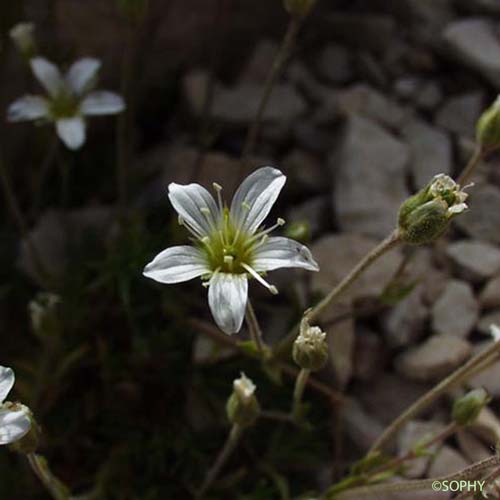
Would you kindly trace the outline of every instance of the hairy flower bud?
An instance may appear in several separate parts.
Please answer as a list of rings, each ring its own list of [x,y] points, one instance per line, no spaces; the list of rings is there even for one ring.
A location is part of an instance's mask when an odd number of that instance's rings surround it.
[[[480,388],[471,391],[464,396],[456,400],[453,405],[452,412],[452,419],[458,424],[462,426],[470,425],[474,423],[482,409],[492,400],[484,389]]]
[[[316,326],[310,326],[307,317],[304,317],[301,323],[300,332],[293,345],[293,358],[297,365],[306,370],[315,371],[320,370],[326,364],[328,357],[328,346],[326,340],[326,333]]]
[[[296,16],[300,18],[306,17],[312,9],[316,3],[316,0],[284,0],[284,7],[292,16]]]
[[[398,220],[400,238],[407,243],[419,245],[429,243],[438,238],[446,229],[450,221],[453,217],[467,209],[465,201],[468,196],[455,181],[445,174],[437,174],[428,185],[416,194],[405,201],[400,208]]]
[[[226,404],[226,410],[229,421],[242,427],[247,427],[252,425],[258,417],[260,412],[260,407],[255,394],[256,385],[242,372],[241,376],[233,382],[233,391]]]
[[[482,114],[477,123],[476,129],[477,141],[483,147],[488,148],[492,148],[500,146],[500,96],[498,96],[491,106]]]
[[[37,52],[36,44],[34,36],[34,31],[35,27],[33,23],[23,22],[15,25],[9,32],[10,37],[23,57],[28,60],[35,56]]]

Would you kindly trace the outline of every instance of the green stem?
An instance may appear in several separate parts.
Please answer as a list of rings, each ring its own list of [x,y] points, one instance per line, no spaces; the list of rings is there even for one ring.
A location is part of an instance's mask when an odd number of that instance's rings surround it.
[[[500,457],[495,455],[474,464],[458,472],[445,476],[429,479],[405,481],[393,483],[359,487],[335,494],[335,500],[348,500],[350,499],[357,500],[365,496],[369,496],[379,498],[386,498],[383,494],[390,493],[397,493],[424,490],[427,489],[432,492],[433,484],[437,482],[440,483],[453,481],[468,480],[478,476],[482,472],[500,464]],[[325,499],[330,500],[327,493]]]
[[[291,16],[289,22],[287,30],[280,47],[276,55],[270,72],[265,83],[263,94],[261,98],[255,118],[247,135],[241,158],[244,160],[253,153],[258,139],[263,118],[264,113],[272,93],[274,87],[279,78],[286,63],[289,58],[301,24],[301,19],[295,16]]]
[[[227,460],[234,450],[242,434],[243,428],[237,424],[233,424],[230,432],[212,467],[211,467],[206,476],[202,485],[196,495],[196,499],[198,500],[202,499],[213,483],[218,476],[220,471],[227,461]]]
[[[376,441],[371,448],[369,453],[382,450],[392,439],[404,424],[416,416],[452,387],[469,378],[471,374],[476,373],[478,367],[486,368],[492,362],[497,360],[500,349],[500,342],[494,342],[491,346],[475,356],[464,365],[443,380],[419,399],[393,421]]]
[[[310,370],[302,368],[299,373],[296,379],[293,396],[292,417],[296,420],[300,420],[301,411],[301,407],[302,399],[307,382],[310,374]]]
[[[248,299],[247,304],[246,316],[246,320],[250,335],[257,348],[258,351],[261,357],[261,359],[265,359],[266,355],[267,348],[264,342],[262,330],[260,326],[250,299]]]
[[[487,151],[478,144],[476,144],[474,151],[469,161],[465,167],[457,180],[457,183],[462,186],[469,180],[480,163],[486,155]]]
[[[46,459],[43,456],[33,453],[27,455],[28,461],[32,469],[35,474],[43,484],[54,500],[70,500],[71,497],[69,489],[56,477],[51,472]]]

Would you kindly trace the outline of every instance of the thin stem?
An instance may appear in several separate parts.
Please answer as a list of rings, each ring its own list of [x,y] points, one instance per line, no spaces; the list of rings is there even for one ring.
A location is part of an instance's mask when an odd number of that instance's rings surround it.
[[[278,411],[268,410],[261,410],[259,414],[260,417],[265,419],[294,424],[296,423],[289,413],[282,412]]]
[[[480,163],[487,153],[487,151],[478,144],[475,145],[474,151],[469,161],[458,178],[457,183],[463,186],[470,178]]]
[[[253,153],[258,139],[265,109],[271,96],[274,87],[279,78],[286,63],[289,58],[301,24],[301,19],[296,16],[291,16],[289,22],[287,30],[280,47],[276,55],[270,72],[265,83],[263,94],[261,98],[255,118],[247,135],[241,158],[244,160]]]
[[[372,446],[369,453],[383,449],[405,423],[420,413],[453,386],[458,384],[469,377],[472,373],[476,373],[476,368],[480,366],[484,369],[491,360],[496,359],[500,350],[500,342],[496,342],[471,359],[464,365],[439,383],[433,388],[419,399],[390,424]]]
[[[310,310],[307,314],[308,319],[311,321],[318,318],[319,315],[345,291],[349,288],[349,287],[371,264],[388,251],[397,245],[401,241],[397,230],[394,230],[390,235],[381,242],[364,257],[349,273],[324,299]]]
[[[296,379],[293,396],[292,416],[296,420],[300,420],[301,408],[301,404],[304,391],[310,374],[310,370],[302,368],[299,373]]]
[[[42,260],[29,234],[29,229],[12,186],[10,180],[7,170],[2,158],[0,156],[0,178],[5,195],[8,207],[17,226],[20,234],[26,245],[27,250],[30,256],[37,273],[43,280],[48,282],[49,278],[49,274],[46,270]]]
[[[262,359],[264,359],[266,354],[266,348],[265,344],[263,340],[263,334],[250,299],[248,299],[247,306],[246,316],[246,320],[250,335],[256,346]]]
[[[306,313],[306,315],[310,322],[318,318],[325,308],[332,304],[342,293],[348,289],[350,285],[380,257],[395,246],[400,243],[398,231],[394,230],[390,235],[381,242],[359,261],[356,265],[342,281],[332,289],[330,293],[320,302]],[[296,336],[299,329],[300,323],[293,327],[283,340],[279,342],[274,350],[274,354],[277,358],[284,353],[288,352]]]
[[[358,499],[364,496],[370,496],[381,495],[385,493],[407,492],[428,489],[430,492],[434,483],[438,482],[440,483],[453,481],[468,480],[478,476],[483,471],[500,464],[500,457],[495,455],[474,464],[458,472],[445,476],[429,479],[405,481],[394,483],[384,484],[380,484],[355,488],[342,492],[336,494],[334,498],[338,500]],[[377,498],[386,498],[380,496]],[[327,493],[326,499],[329,498]]]
[[[35,474],[43,484],[54,500],[70,500],[70,490],[56,477],[51,472],[46,459],[43,456],[33,453],[27,455],[28,461],[32,469]]]
[[[368,476],[372,477],[386,471],[395,469],[405,462],[418,457],[418,454],[415,449],[408,450],[408,452],[401,456],[396,458],[369,472]],[[438,443],[444,442],[447,438],[454,434],[461,427],[455,422],[451,422],[441,431],[425,442],[419,445],[418,449],[425,450]]]
[[[233,425],[224,445],[223,446],[218,455],[215,462],[208,472],[201,487],[196,495],[196,499],[201,499],[211,486],[213,482],[217,477],[220,471],[235,448],[242,434],[243,429],[238,424],[233,424]]]

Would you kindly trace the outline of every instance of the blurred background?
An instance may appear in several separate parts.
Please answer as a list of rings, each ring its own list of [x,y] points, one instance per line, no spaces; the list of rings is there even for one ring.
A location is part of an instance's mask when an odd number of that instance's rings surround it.
[[[289,178],[274,212],[286,219],[285,234],[308,243],[321,268],[321,273],[277,272],[269,277],[282,292],[276,298],[251,285],[250,292],[267,341],[275,344],[301,316],[304,309],[331,289],[368,250],[393,229],[399,204],[439,172],[457,176],[474,150],[475,122],[500,89],[500,3],[495,0],[320,0],[302,26],[288,63],[271,96],[255,151],[246,162],[239,161],[247,132],[255,116],[273,60],[290,19],[279,0],[20,0],[0,5],[0,110],[24,94],[42,91],[9,37],[9,30],[20,21],[33,22],[40,54],[64,68],[84,55],[102,59],[99,87],[122,93],[128,106],[125,114],[89,120],[86,145],[74,153],[56,139],[53,127],[0,122],[1,159],[12,185],[25,227],[3,193],[0,220],[0,324],[2,339],[0,363],[16,370],[15,398],[31,406],[43,428],[41,448],[55,472],[77,493],[96,499],[163,500],[191,498],[229,431],[223,406],[241,370],[255,380],[262,407],[288,411],[294,382],[285,368],[273,365],[264,369],[237,351],[214,326],[200,282],[163,287],[142,277],[143,266],[162,249],[188,240],[165,196],[168,182],[220,183],[228,200],[241,179],[258,165],[275,165]],[[471,208],[433,247],[395,250],[383,258],[322,321],[329,334],[331,361],[317,376],[331,391],[306,390],[311,428],[298,429],[266,417],[248,432],[207,498],[253,500],[297,498],[306,492],[322,491],[364,454],[380,431],[407,406],[486,343],[491,322],[500,323],[500,172],[495,157],[478,169],[471,192]],[[448,474],[492,453],[491,446],[500,439],[500,424],[492,410],[489,422],[461,434],[432,457],[420,457],[406,473],[413,478]],[[28,500],[49,498],[19,455],[0,450],[0,498]],[[424,433],[441,428],[450,416],[446,398],[402,431],[394,452],[406,449]],[[494,398],[500,395],[500,364],[470,382],[473,387],[484,386]],[[51,280],[40,275],[28,242],[33,244]],[[117,181],[119,171],[126,171],[125,184]],[[119,185],[123,189],[121,211],[118,206]],[[47,324],[40,328],[40,310]]]

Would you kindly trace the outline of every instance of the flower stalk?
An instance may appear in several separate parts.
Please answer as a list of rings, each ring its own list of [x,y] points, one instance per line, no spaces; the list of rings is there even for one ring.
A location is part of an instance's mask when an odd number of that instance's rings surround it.
[[[302,410],[302,400],[306,385],[311,371],[305,368],[301,368],[295,382],[293,397],[292,416],[295,421],[301,420]]]
[[[71,496],[69,490],[58,478],[54,476],[49,467],[46,459],[40,455],[35,453],[31,453],[26,456],[30,466],[35,474],[43,484],[54,500],[70,500]]]
[[[259,353],[262,360],[266,359],[268,353],[268,349],[263,339],[263,334],[252,304],[250,299],[248,299],[247,303],[246,320],[250,335]]]
[[[244,428],[237,424],[233,424],[227,438],[216,459],[213,465],[209,470],[201,486],[196,495],[196,500],[201,500],[217,478],[221,470],[236,447],[241,437]]]

